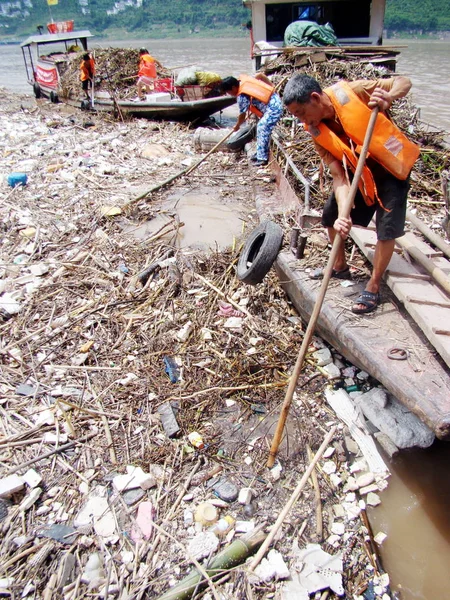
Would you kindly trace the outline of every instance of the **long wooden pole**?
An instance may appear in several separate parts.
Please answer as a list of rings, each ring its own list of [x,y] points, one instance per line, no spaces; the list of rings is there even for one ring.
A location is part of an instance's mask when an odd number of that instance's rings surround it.
[[[270,450],[267,465],[270,469],[274,464],[275,460],[281,440],[295,389],[303,364],[317,321],[323,302],[331,276],[333,267],[341,245],[343,241],[340,235],[336,235],[331,250],[327,265],[324,271],[322,283],[310,319],[297,359],[282,406],[279,419]],[[342,216],[348,217],[352,208],[354,200],[358,187],[378,113],[378,107],[373,109],[368,125],[363,145],[359,158],[349,193],[342,211]]]
[[[437,234],[432,230],[422,221],[407,208],[406,217],[409,222],[417,229],[435,246],[442,251],[444,255],[450,258],[450,246],[441,236]]]
[[[404,236],[396,239],[396,243],[400,245],[406,252],[428,272],[432,278],[446,293],[450,295],[450,280],[446,273],[442,270],[429,258],[411,242]]]

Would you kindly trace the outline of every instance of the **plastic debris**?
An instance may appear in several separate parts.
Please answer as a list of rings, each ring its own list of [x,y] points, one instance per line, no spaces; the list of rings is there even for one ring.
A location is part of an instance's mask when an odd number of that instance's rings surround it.
[[[177,422],[175,414],[172,405],[168,402],[161,404],[158,408],[158,413],[160,416],[162,425],[167,437],[171,438],[176,436],[180,433],[180,428]]]
[[[74,542],[78,534],[77,530],[73,527],[62,524],[54,524],[49,527],[41,530],[39,536],[45,537],[53,539],[63,544],[70,545]]]
[[[150,539],[153,527],[153,520],[154,510],[151,502],[146,501],[139,503],[135,524],[131,531],[131,537],[135,543]]]
[[[22,477],[14,474],[1,479],[0,480],[0,498],[9,498],[15,493],[21,490],[25,487],[25,482]]]
[[[26,185],[27,183],[28,178],[26,173],[23,173],[16,172],[9,174],[7,177],[7,182],[9,186],[13,188],[19,185]]]
[[[116,490],[120,492],[137,488],[142,488],[143,490],[147,490],[155,486],[156,486],[156,481],[153,476],[143,471],[141,467],[127,466],[126,469],[127,473],[115,476],[113,480],[113,484]]]
[[[194,517],[196,522],[200,523],[205,526],[210,526],[215,523],[218,519],[218,513],[217,508],[208,502],[203,502],[198,505],[196,509]]]
[[[178,383],[180,375],[179,371],[179,367],[177,363],[173,358],[164,355],[163,359],[165,366],[165,371],[169,377],[171,383]]]
[[[199,433],[195,432],[191,432],[188,436],[189,441],[192,445],[193,446],[198,449],[203,449],[205,446],[202,437]]]
[[[239,491],[236,485],[225,478],[221,478],[213,487],[215,495],[226,502],[234,502],[238,497]]]

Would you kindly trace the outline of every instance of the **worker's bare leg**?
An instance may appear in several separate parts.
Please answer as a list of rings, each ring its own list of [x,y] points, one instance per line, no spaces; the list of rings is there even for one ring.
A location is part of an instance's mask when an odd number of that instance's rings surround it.
[[[365,289],[370,292],[374,293],[378,293],[383,275],[391,259],[395,245],[395,239],[393,240],[378,240],[376,245],[374,254],[372,275],[367,284]],[[355,307],[363,309],[365,305],[356,304]]]
[[[137,93],[140,99],[141,97],[141,100],[144,96],[145,91],[146,87],[145,86],[142,82],[138,82],[137,85]]]

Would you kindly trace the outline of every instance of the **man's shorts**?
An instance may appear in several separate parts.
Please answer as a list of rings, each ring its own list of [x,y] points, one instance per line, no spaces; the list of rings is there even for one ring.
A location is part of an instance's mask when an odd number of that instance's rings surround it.
[[[376,201],[371,207],[366,204],[359,189],[356,194],[353,208],[350,215],[353,224],[365,227],[368,226],[375,213],[376,216],[376,228],[378,240],[392,240],[404,235],[404,227],[406,215],[407,196],[409,188],[409,177],[404,181],[399,179],[382,169],[382,173],[378,173],[381,169],[373,168],[373,172],[378,194],[384,208]],[[326,227],[333,227],[334,223],[338,216],[338,209],[334,193],[332,193],[324,206],[322,217],[322,225]]]
[[[91,83],[89,79],[87,79],[82,81],[82,89],[84,90],[88,90],[90,86]]]

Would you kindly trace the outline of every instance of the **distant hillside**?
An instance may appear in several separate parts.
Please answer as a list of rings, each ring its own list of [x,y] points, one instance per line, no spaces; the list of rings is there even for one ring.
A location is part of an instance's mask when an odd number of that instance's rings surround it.
[[[59,0],[58,5],[49,7],[46,0],[0,0],[0,35],[31,33],[35,32],[38,25],[46,25],[52,18],[56,21],[63,20],[75,20],[77,29],[88,28],[98,35],[107,29],[121,29],[131,33],[146,33],[151,37],[161,37],[165,31],[180,32],[198,32],[205,29],[219,31],[224,28],[240,26],[248,20],[250,13],[242,4],[241,0]]]
[[[16,35],[21,36],[35,32],[38,25],[46,25],[52,18],[56,21],[73,19],[76,23],[76,28],[90,28],[94,34],[124,32],[131,37],[138,37],[143,34],[151,38],[177,36],[214,30],[218,36],[231,27],[238,28],[250,18],[250,11],[242,6],[242,0],[58,0],[58,5],[49,7],[46,0],[0,0],[0,37]],[[387,0],[387,6],[385,24],[389,31],[424,33],[436,31],[450,30],[450,0]]]
[[[450,0],[387,0],[387,4],[385,20],[385,27],[389,30],[420,32],[450,31]]]

